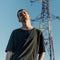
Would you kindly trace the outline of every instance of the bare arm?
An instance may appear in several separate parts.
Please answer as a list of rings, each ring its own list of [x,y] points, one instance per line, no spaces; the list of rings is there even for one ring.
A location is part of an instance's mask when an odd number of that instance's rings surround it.
[[[44,58],[45,52],[42,52],[41,57],[40,56],[38,60],[44,60]]]
[[[6,60],[10,60],[10,59],[13,54],[13,52],[9,51],[8,51],[6,55]]]

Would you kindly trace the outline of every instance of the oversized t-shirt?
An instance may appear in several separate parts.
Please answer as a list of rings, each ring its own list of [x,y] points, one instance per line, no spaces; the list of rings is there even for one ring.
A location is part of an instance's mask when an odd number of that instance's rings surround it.
[[[7,46],[6,49],[6,53],[8,51],[12,51],[14,54],[16,51],[19,53],[20,49],[21,49],[26,42],[27,40],[27,36],[28,38],[30,34],[33,29],[35,29],[34,27],[32,30],[28,30],[18,29],[14,30],[11,35]],[[43,36],[42,32],[40,30],[36,29],[37,37],[37,41],[34,42],[37,42],[37,46],[39,47],[39,51],[36,47],[36,50],[38,50],[38,53],[41,54],[43,52],[45,52],[45,49]],[[28,51],[24,53],[21,57],[22,59],[19,60],[33,60],[36,59],[36,56],[33,56],[35,55],[34,52],[35,54],[34,50],[33,53],[32,51],[33,55],[32,54],[29,59],[27,57],[29,54],[30,52],[31,54],[31,48],[33,51],[33,49],[32,45],[34,45],[34,43],[32,44],[32,40],[28,43],[27,44],[21,51],[22,51],[20,54],[23,53],[28,45],[31,44],[31,47],[27,50]],[[26,57],[24,59],[23,59],[24,55]],[[19,51],[17,51],[17,49],[19,49]],[[29,52],[29,50],[30,50],[30,51]],[[17,57],[17,54],[16,55]],[[32,57],[32,58],[31,59],[31,57]]]

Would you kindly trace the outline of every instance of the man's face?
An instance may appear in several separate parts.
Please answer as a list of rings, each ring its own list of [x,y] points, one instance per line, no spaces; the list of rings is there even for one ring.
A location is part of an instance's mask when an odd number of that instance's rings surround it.
[[[21,10],[18,14],[19,22],[24,22],[26,20],[30,20],[30,15],[29,17],[28,11],[27,13],[24,9],[22,12]]]

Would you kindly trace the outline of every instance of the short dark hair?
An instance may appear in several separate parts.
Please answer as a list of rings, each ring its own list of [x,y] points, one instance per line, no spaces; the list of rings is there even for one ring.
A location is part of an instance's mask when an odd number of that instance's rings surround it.
[[[20,12],[24,10],[27,11],[24,9],[20,9],[19,11],[18,9],[17,16],[18,17],[20,16],[18,15],[19,13]]]

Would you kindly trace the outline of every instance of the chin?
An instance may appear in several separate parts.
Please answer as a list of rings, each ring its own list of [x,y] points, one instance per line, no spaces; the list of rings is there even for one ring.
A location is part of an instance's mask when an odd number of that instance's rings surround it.
[[[18,21],[20,22],[24,22],[28,19],[27,18],[23,18]]]

